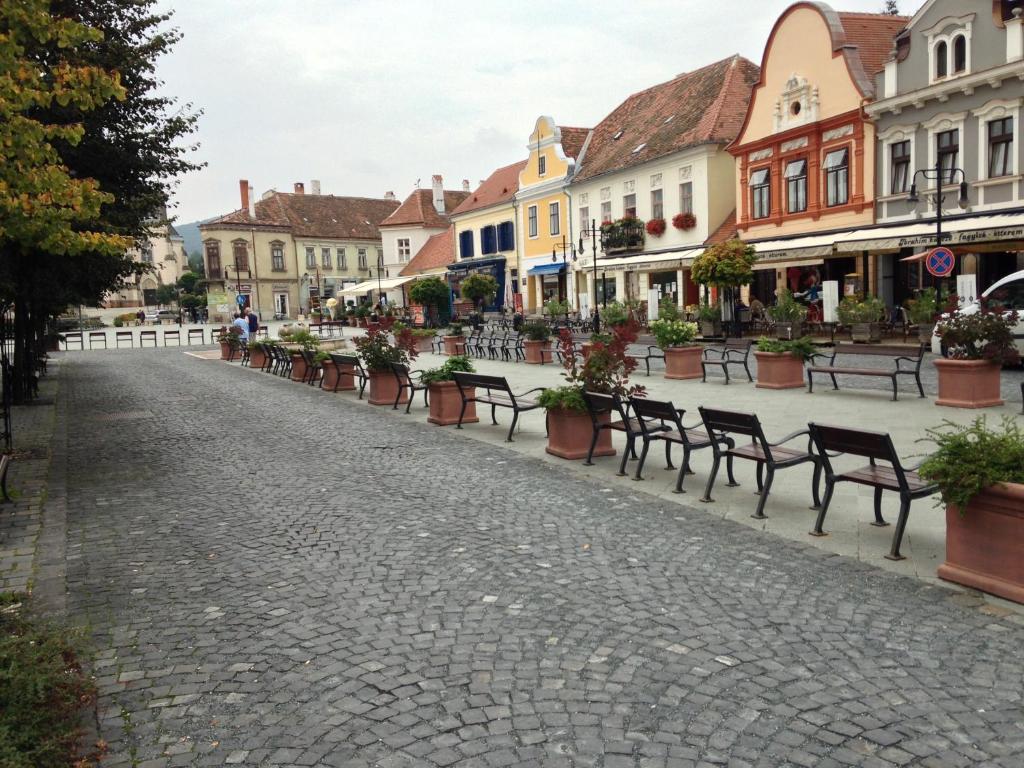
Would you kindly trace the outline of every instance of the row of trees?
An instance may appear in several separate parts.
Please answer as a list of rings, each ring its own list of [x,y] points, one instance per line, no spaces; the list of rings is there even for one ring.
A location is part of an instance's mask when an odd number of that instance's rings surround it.
[[[5,338],[4,353],[13,345],[12,391],[17,400],[31,396],[36,363],[49,320],[70,305],[97,305],[105,294],[148,269],[126,254],[134,241],[147,238],[155,216],[165,208],[175,177],[201,166],[191,159],[196,146],[191,140],[200,113],[157,92],[156,61],[179,41],[179,32],[167,27],[171,14],[153,11],[155,0],[20,0],[0,3],[0,310],[14,321]]]

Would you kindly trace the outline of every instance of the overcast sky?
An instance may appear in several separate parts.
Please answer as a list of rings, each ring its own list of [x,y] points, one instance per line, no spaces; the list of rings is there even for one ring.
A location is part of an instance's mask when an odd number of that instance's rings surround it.
[[[457,189],[465,177],[474,187],[495,168],[525,158],[527,138],[538,115],[547,114],[563,125],[591,127],[629,94],[738,52],[759,64],[768,32],[789,0],[504,0],[401,0],[352,2],[348,0],[167,0],[184,39],[159,66],[168,91],[204,110],[198,133],[205,169],[180,180],[174,213],[182,223],[238,209],[238,179],[247,177],[258,195],[271,188],[291,190],[293,182],[320,179],[324,193],[380,197],[390,189],[402,200],[419,180],[428,187],[433,173],[443,174],[446,188]],[[884,0],[845,0],[836,10],[878,12]],[[899,0],[902,13],[914,12],[921,0]]]

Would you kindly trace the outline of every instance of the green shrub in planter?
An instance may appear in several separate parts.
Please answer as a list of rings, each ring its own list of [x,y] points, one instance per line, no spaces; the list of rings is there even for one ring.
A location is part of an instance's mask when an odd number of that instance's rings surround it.
[[[769,353],[787,353],[805,360],[809,359],[817,352],[817,348],[809,336],[791,340],[783,340],[761,337],[756,344],[758,351]]]
[[[550,328],[546,323],[536,321],[524,324],[523,333],[529,341],[546,341],[551,338],[552,333]]]
[[[651,322],[649,327],[655,338],[659,347],[663,349],[674,347],[689,346],[694,344],[698,331],[698,324],[679,320],[659,319]]]
[[[422,384],[428,384],[441,382],[454,381],[454,372],[476,372],[468,356],[462,355],[453,355],[448,358],[442,366],[424,371],[422,375]]]

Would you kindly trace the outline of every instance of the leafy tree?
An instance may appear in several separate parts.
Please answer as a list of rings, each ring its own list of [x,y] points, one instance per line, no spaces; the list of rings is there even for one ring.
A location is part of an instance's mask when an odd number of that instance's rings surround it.
[[[450,295],[450,289],[446,282],[436,277],[432,277],[416,281],[410,289],[409,294],[411,301],[426,307],[429,313],[429,320],[433,323],[440,323],[443,309],[446,317],[449,305]]]
[[[725,288],[740,286],[750,283],[753,279],[753,266],[757,260],[756,250],[739,239],[733,239],[728,241],[714,244],[696,258],[693,264],[691,274],[693,281],[699,284]]]
[[[178,278],[177,286],[187,293],[196,293],[196,286],[203,281],[201,276],[192,271],[186,271]]]
[[[498,291],[498,284],[494,276],[476,273],[467,277],[461,284],[461,296],[474,302],[474,306],[477,310],[483,305],[492,302]]]
[[[897,0],[886,0],[882,12],[883,14],[892,15],[900,15]]]
[[[205,276],[205,264],[202,254],[198,251],[193,251],[188,256],[188,262],[189,270],[201,276]]]
[[[178,299],[178,289],[173,285],[165,284],[158,286],[156,293],[156,300],[159,305],[167,305],[175,303]]]

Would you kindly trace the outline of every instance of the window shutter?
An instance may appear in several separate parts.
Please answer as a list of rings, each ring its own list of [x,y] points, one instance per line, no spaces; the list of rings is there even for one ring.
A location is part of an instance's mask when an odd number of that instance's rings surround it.
[[[498,250],[502,252],[514,250],[514,228],[512,222],[503,222],[498,229]]]
[[[460,234],[460,257],[464,259],[473,258],[473,235],[472,231],[465,231]]]

